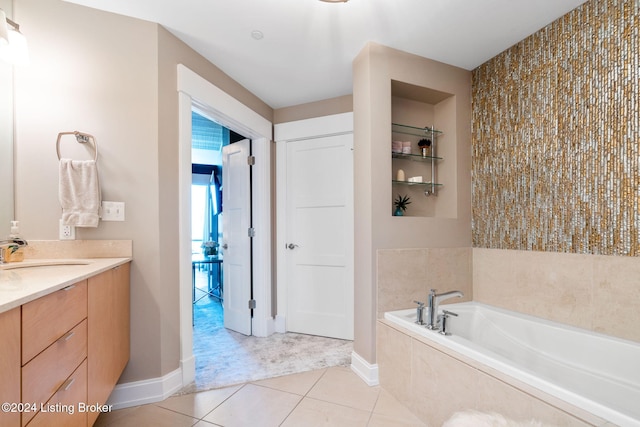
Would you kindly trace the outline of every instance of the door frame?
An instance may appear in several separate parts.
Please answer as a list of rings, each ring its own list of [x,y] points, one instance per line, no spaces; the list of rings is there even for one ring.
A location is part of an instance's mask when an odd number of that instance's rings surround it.
[[[256,307],[253,312],[252,325],[253,335],[263,337],[271,335],[275,330],[271,307],[272,294],[271,289],[271,175],[270,142],[272,138],[272,123],[213,84],[200,76],[182,64],[177,64],[177,80],[179,120],[179,175],[178,179],[179,195],[178,217],[179,223],[179,291],[180,323],[180,364],[183,387],[195,380],[195,358],[193,354],[191,252],[191,166],[192,108],[228,128],[253,140],[253,154],[256,159],[252,174],[253,198],[252,204],[253,216],[253,226],[256,232],[253,242],[253,282]]]
[[[277,231],[276,254],[277,258],[276,271],[276,281],[278,285],[277,300],[278,312],[275,319],[275,331],[281,333],[287,332],[286,324],[288,279],[286,273],[287,269],[286,262],[287,258],[286,239],[287,210],[286,206],[287,150],[286,143],[292,141],[353,133],[354,127],[354,117],[353,112],[343,113],[295,121],[277,124],[274,127],[274,139],[276,143],[276,162],[278,166],[276,170],[276,208],[278,213],[276,227]]]

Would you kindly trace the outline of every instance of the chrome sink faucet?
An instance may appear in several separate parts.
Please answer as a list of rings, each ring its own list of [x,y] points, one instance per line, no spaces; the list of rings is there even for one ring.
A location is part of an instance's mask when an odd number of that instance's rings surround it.
[[[456,297],[464,297],[463,293],[460,291],[452,291],[436,294],[436,289],[431,289],[428,298],[428,318],[427,329],[439,331],[442,327],[442,316],[438,316],[438,310],[440,302],[444,301],[444,300]]]
[[[13,246],[23,247],[28,245],[27,241],[21,238],[10,238],[12,239],[0,240],[0,264],[4,263],[4,258],[5,258],[4,254],[6,249]]]

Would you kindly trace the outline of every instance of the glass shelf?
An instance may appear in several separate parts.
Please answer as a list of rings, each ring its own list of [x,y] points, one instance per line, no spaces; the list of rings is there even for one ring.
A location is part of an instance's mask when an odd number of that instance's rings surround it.
[[[392,180],[392,184],[404,185],[413,186],[436,186],[440,187],[444,185],[443,184],[427,182],[416,182],[402,181]]]
[[[439,136],[443,135],[443,132],[435,129],[426,127],[422,128],[405,125],[394,123],[392,123],[392,133],[398,133],[424,137],[425,136]]]
[[[410,154],[396,153],[392,152],[392,158],[401,159],[424,162],[431,162],[433,158],[434,159],[437,160],[441,160],[444,158],[440,157],[432,156],[427,156],[423,157],[422,155],[416,154]]]

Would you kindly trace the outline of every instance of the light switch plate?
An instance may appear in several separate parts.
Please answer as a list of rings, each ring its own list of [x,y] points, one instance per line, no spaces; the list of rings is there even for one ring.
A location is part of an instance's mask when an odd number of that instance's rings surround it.
[[[102,201],[102,214],[101,219],[104,221],[125,221],[125,202]]]

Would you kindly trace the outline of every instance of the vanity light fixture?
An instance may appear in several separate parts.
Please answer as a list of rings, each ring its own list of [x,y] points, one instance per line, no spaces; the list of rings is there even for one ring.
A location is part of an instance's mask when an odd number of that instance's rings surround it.
[[[28,49],[26,39],[19,29],[21,27],[16,22],[6,17],[5,11],[0,10],[0,60],[16,65],[25,65],[28,61]]]

